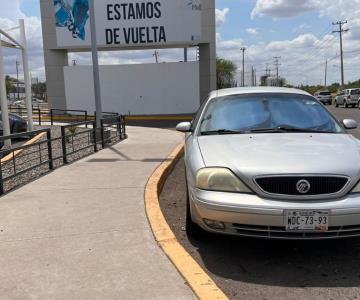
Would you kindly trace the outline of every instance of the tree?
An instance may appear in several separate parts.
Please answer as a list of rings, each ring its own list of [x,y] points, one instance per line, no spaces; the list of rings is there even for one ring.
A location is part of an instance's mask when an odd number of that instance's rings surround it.
[[[32,90],[36,98],[43,99],[47,98],[46,97],[47,88],[46,86],[46,82],[40,82],[32,84]]]
[[[220,58],[217,58],[217,88],[220,89],[233,87],[237,84],[236,83],[234,79],[237,68],[236,64],[229,60],[224,59]]]
[[[16,88],[12,82],[11,78],[10,76],[6,76],[5,81],[6,87],[6,91],[7,97],[10,93],[14,93],[16,90]]]

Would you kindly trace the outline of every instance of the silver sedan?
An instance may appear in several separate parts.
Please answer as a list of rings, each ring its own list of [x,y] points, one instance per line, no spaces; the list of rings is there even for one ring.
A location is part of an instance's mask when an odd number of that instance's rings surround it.
[[[236,88],[212,92],[202,106],[192,123],[182,123],[177,126],[177,130],[187,133],[185,161],[188,197],[186,227],[188,234],[195,234],[205,230],[209,232],[267,238],[290,239],[318,239],[360,236],[360,141],[345,131],[358,127],[354,120],[337,121],[312,95],[300,90],[281,88]]]

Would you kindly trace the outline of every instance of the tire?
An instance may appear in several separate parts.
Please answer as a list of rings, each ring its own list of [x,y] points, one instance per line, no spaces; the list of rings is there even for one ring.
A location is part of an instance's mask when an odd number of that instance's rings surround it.
[[[347,108],[348,108],[348,105],[345,99],[344,102],[344,107]]]
[[[335,102],[335,107],[338,108],[339,106],[336,100]]]
[[[195,237],[199,236],[202,231],[200,227],[195,223],[192,221],[190,204],[189,193],[187,183],[186,185],[186,219],[185,226],[186,232],[188,236]]]

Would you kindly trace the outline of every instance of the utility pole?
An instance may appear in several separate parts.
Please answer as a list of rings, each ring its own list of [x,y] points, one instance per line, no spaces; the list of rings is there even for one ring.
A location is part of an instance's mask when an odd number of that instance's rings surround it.
[[[252,65],[251,72],[251,86],[254,86],[254,69]]]
[[[239,49],[242,51],[242,87],[245,87],[245,53],[246,49],[247,48],[243,47]]]
[[[274,59],[274,64],[276,68],[276,86],[279,86],[279,66],[281,65],[279,61],[281,58],[281,56],[277,56],[273,57]]]
[[[331,23],[335,26],[335,25],[339,25],[339,30],[334,30],[333,33],[339,33],[340,39],[340,47],[341,65],[341,82],[342,88],[344,85],[344,73],[343,56],[343,48],[342,37],[342,33],[349,31],[349,29],[343,29],[343,25],[348,23],[347,19],[346,21],[340,21]]]
[[[268,63],[266,63],[266,67],[265,72],[266,72],[266,76],[270,77],[271,75],[271,69],[269,67],[270,64]]]
[[[325,80],[324,83],[326,89],[327,86],[327,71],[328,65],[328,61],[326,58],[325,69]]]
[[[155,50],[153,56],[155,57],[156,63],[158,63],[159,53],[159,51],[157,50]]]
[[[17,100],[21,100],[19,98],[19,62],[20,61],[16,60],[16,64],[17,80]]]

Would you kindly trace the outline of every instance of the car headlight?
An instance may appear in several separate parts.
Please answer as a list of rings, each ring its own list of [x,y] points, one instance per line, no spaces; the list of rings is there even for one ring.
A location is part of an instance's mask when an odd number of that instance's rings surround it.
[[[198,171],[196,177],[196,187],[200,189],[206,190],[227,192],[252,193],[252,191],[235,175],[227,168],[203,168]]]

